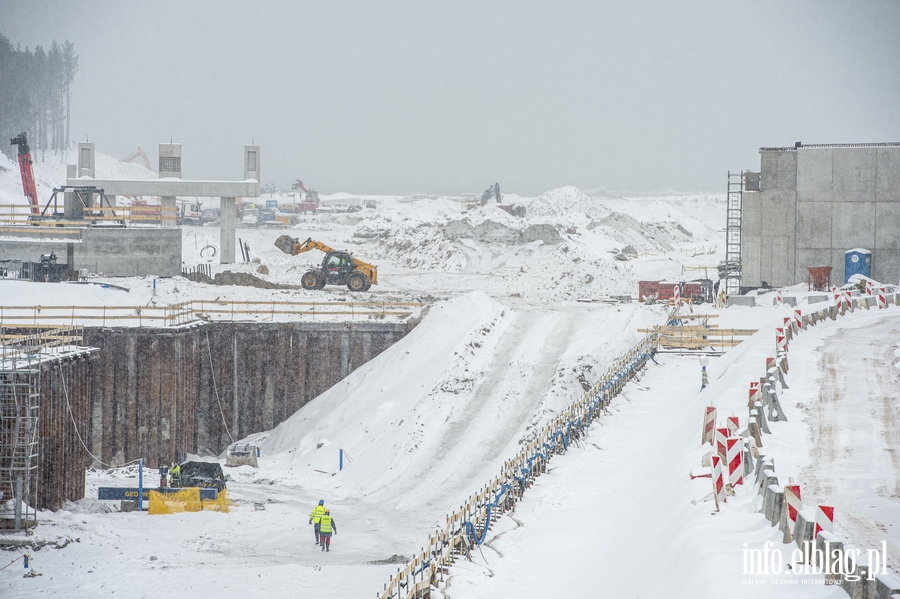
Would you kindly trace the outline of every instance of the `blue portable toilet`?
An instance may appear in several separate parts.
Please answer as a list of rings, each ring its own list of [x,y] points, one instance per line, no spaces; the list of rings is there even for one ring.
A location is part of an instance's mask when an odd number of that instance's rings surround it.
[[[844,284],[848,283],[851,276],[858,274],[871,278],[871,274],[872,252],[864,249],[856,248],[845,252]]]

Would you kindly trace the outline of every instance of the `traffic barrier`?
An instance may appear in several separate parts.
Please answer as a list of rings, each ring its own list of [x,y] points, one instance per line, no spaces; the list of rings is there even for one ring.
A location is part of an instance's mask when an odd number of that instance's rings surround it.
[[[769,389],[769,400],[767,405],[768,409],[767,419],[773,422],[788,421],[781,407],[777,394],[774,389]]]
[[[781,289],[777,289],[776,292],[776,299],[775,304],[778,308],[779,307],[783,306],[783,294]]]
[[[796,514],[796,521],[793,530],[793,542],[802,550],[805,543],[810,544],[814,539],[813,535],[815,515],[814,511],[806,509],[799,509]],[[805,551],[805,559],[812,557]]]
[[[726,441],[726,463],[728,470],[728,482],[731,484],[732,488],[738,485],[743,485],[744,466],[743,465],[743,450],[744,446],[743,439],[739,437],[729,437]]]
[[[761,437],[761,433],[755,409],[751,409],[749,415],[748,430],[754,441],[757,447],[762,447],[763,445]]]
[[[783,507],[784,496],[783,489],[777,485],[773,484],[766,487],[764,497],[763,510],[766,517],[772,526],[776,525],[779,521],[781,517],[781,511]]]
[[[840,584],[842,568],[835,567],[839,565],[836,561],[843,555],[844,547],[843,541],[833,534],[826,531],[821,531],[816,537],[816,548],[827,562],[830,566],[825,569],[825,584],[829,586]]]
[[[879,287],[878,290],[877,301],[877,305],[879,309],[883,309],[887,308],[887,300],[886,289],[883,287]]]
[[[817,505],[815,513],[815,526],[813,535],[815,539],[822,530],[834,534],[834,506]]]
[[[865,293],[868,297],[869,296],[873,295],[874,289],[874,284],[872,280],[866,280],[865,287]]]
[[[701,445],[708,443],[712,446],[714,435],[717,409],[712,406],[708,406],[705,408],[702,434]]]
[[[711,456],[712,464],[712,474],[713,494],[717,511],[720,509],[720,505],[725,502],[725,493],[722,461],[719,456],[715,454]]]
[[[765,468],[762,472],[757,485],[757,495],[764,495],[768,487],[773,485],[777,486],[779,483],[778,479],[773,469],[769,468]]]
[[[793,538],[794,530],[799,512],[802,508],[801,491],[800,485],[784,485],[784,499],[786,507],[785,512],[786,519],[785,542],[790,542]]]
[[[680,291],[680,285],[675,284],[673,288],[673,296],[674,302],[676,306],[679,306],[681,302]]]
[[[757,401],[754,405],[754,409],[756,413],[756,420],[760,427],[760,431],[766,434],[771,434],[771,431],[768,425],[768,423],[763,410],[763,406],[761,401]]]
[[[751,381],[750,384],[748,398],[748,407],[752,407],[755,402],[759,399],[759,389],[760,383],[757,381]]]
[[[723,462],[726,460],[727,449],[726,451],[726,441],[729,436],[729,432],[727,427],[720,427],[715,429],[715,442],[714,446],[715,452]]]
[[[734,415],[726,417],[726,426],[729,432],[729,437],[737,436],[737,432],[739,429],[739,417]]]
[[[793,323],[795,328],[798,332],[802,331],[803,327],[802,314],[800,309],[793,309]]]
[[[787,338],[783,327],[778,327],[780,328],[776,328],[776,351],[779,352],[787,350]]]

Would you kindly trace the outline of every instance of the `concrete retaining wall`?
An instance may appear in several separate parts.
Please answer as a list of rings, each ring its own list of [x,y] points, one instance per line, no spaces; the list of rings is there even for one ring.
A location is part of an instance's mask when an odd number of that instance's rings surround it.
[[[294,412],[407,334],[416,323],[279,323],[275,324],[215,323],[181,330],[136,328],[108,329],[85,329],[84,345],[100,348],[91,368],[90,422],[86,426],[91,451],[105,463],[121,463],[141,457],[151,466],[167,463],[183,452],[220,454],[233,439],[276,427]]]
[[[74,270],[86,269],[90,272],[112,276],[149,276],[170,277],[179,275],[181,271],[182,253],[182,234],[180,228],[86,228],[82,229],[61,229],[65,234],[45,231],[6,239],[0,243],[0,259],[13,258],[24,261],[39,262],[41,254],[55,252],[60,263],[66,262],[71,248]]]

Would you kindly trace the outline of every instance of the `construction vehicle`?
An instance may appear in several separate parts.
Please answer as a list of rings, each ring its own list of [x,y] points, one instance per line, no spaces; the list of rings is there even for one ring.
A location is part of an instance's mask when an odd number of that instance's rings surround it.
[[[137,162],[137,159],[140,158],[140,162],[143,166],[149,170],[152,170],[148,156],[142,148],[138,147],[136,151],[131,153],[126,157],[119,161],[125,163],[130,163]]]
[[[502,196],[500,190],[499,183],[495,183],[488,188],[482,195],[481,200],[481,205],[484,206],[488,203],[491,197],[495,198],[496,203],[500,203],[502,200]]]
[[[201,202],[197,201],[185,201],[179,200],[178,221],[178,225],[198,225],[202,224],[202,219],[203,207]]]
[[[315,214],[320,205],[319,195],[316,190],[308,188],[301,180],[297,179],[292,186],[292,189],[299,190],[305,194],[305,199],[297,206],[297,210],[305,214],[308,212]]]
[[[24,195],[29,198],[30,207],[32,215],[39,215],[41,211],[39,205],[32,164],[33,163],[25,131],[10,140],[11,145],[18,145],[18,160],[23,188]]]
[[[303,274],[301,278],[301,284],[304,289],[322,289],[326,284],[333,285],[347,285],[350,291],[359,292],[368,290],[372,284],[377,284],[377,267],[357,259],[347,252],[335,250],[323,243],[310,238],[302,242],[287,235],[282,235],[276,240],[274,245],[287,254],[295,255],[316,249],[324,252],[325,256],[320,267],[312,269]]]

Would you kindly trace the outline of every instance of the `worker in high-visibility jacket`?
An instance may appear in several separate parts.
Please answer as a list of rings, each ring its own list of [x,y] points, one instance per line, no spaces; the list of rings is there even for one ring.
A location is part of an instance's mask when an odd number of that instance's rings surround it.
[[[335,520],[331,517],[329,509],[326,509],[320,520],[319,530],[320,544],[322,548],[322,551],[330,551],[330,542],[332,534],[336,535],[337,532]]]
[[[309,523],[314,525],[315,543],[320,544],[320,521],[322,516],[326,513],[326,509],[324,506],[324,500],[320,499],[318,503],[314,508],[310,514]]]

